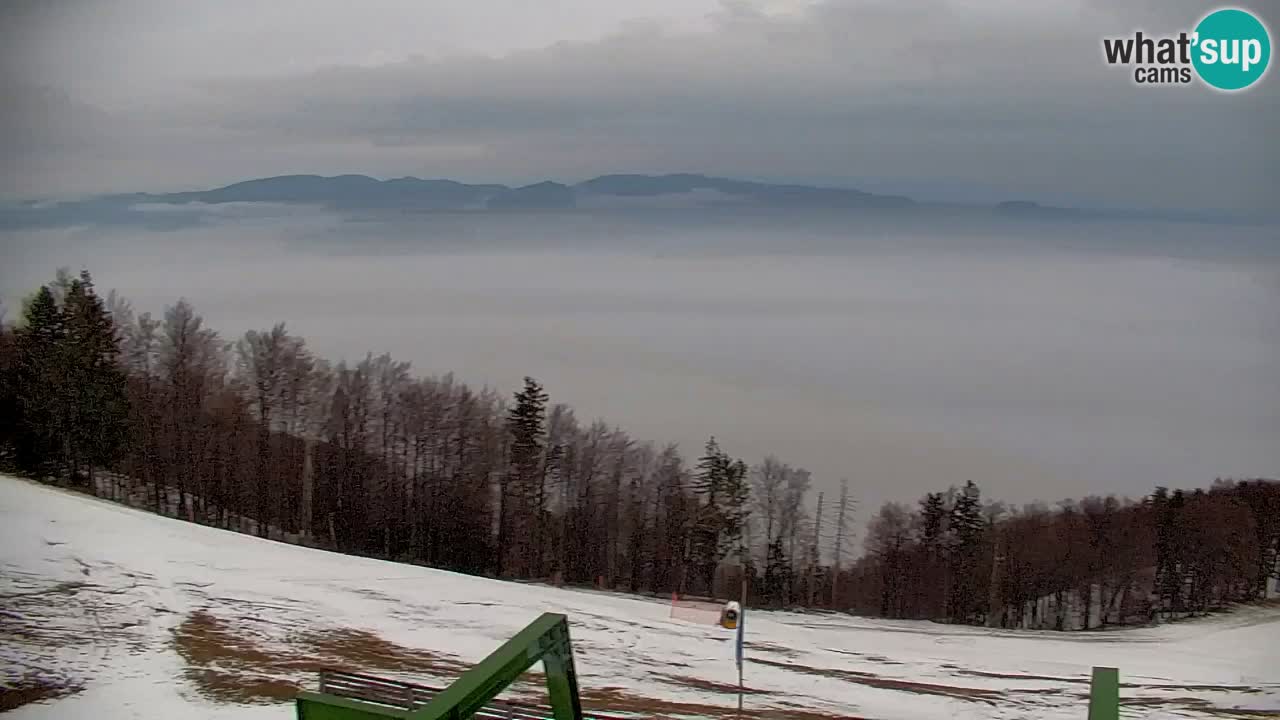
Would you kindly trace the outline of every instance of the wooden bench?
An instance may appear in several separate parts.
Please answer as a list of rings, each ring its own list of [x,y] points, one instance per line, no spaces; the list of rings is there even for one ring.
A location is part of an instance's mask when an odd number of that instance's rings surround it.
[[[406,711],[412,711],[423,706],[444,689],[358,673],[327,669],[320,672],[319,693],[367,702]],[[472,717],[482,720],[551,720],[553,716],[550,706],[528,705],[492,700]],[[584,716],[584,720],[626,720],[622,717],[592,713]]]

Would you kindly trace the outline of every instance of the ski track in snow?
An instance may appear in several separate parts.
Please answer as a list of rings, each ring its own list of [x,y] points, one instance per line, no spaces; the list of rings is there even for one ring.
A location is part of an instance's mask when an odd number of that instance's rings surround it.
[[[195,525],[7,477],[0,482],[0,685],[36,677],[80,688],[76,693],[14,709],[12,718],[146,718],[158,716],[284,720],[294,713],[287,701],[248,703],[214,700],[191,680],[190,660],[175,649],[175,632],[193,616],[227,629],[262,651],[298,655],[299,635],[359,631],[445,659],[443,667],[377,673],[443,685],[456,674],[456,663],[475,663],[544,611],[568,614],[581,687],[618,690],[630,696],[732,708],[737,697],[713,685],[736,686],[732,631],[669,619],[668,602],[615,594],[517,584],[297,547]],[[996,630],[818,614],[753,611],[747,621],[749,708],[803,708],[872,720],[1080,719],[1085,713],[1090,667],[1100,664],[1121,669],[1123,718],[1231,718],[1227,709],[1280,710],[1280,608],[1249,608],[1203,621],[1109,632],[1063,633]],[[287,667],[262,671],[278,679],[311,688],[315,672]],[[235,675],[247,667],[216,656],[203,669]]]

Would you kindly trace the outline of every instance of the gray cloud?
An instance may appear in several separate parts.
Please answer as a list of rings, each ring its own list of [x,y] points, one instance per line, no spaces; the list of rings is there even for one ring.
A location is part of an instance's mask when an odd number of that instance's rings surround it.
[[[209,32],[168,70],[144,70],[139,53],[120,53],[119,64],[139,74],[114,80],[127,104],[97,89],[98,112],[28,91],[0,120],[0,128],[35,129],[34,140],[14,144],[19,173],[5,172],[4,193],[201,186],[281,172],[408,174],[517,182],[548,177],[570,180],[611,171],[688,171],[794,179],[865,178],[973,182],[1015,195],[1125,205],[1268,208],[1280,187],[1280,149],[1269,130],[1280,117],[1275,79],[1244,95],[1224,96],[1199,87],[1134,88],[1124,70],[1103,65],[1099,39],[1132,31],[1169,32],[1187,27],[1210,6],[1204,3],[1025,3],[1006,0],[827,0],[773,13],[757,3],[728,3],[699,23],[636,22],[605,33],[629,12],[624,6],[583,20],[594,30],[551,45],[554,32],[503,33],[511,23],[493,23],[503,42],[460,44],[457,52],[413,52],[402,31],[388,29],[391,61],[379,60],[377,36],[342,46],[312,21],[293,36],[285,32],[284,15],[265,14],[281,31],[256,65],[230,53],[220,73],[210,58],[245,46],[245,34]],[[353,27],[368,29],[434,13],[388,4],[350,16]],[[575,15],[547,12],[530,24],[547,28],[550,15],[571,26]],[[73,21],[50,16],[40,26],[52,33]],[[440,17],[459,27],[477,28],[440,9]],[[334,20],[337,10],[320,2],[318,16]],[[229,10],[222,24],[246,17],[243,10]],[[285,59],[296,55],[316,58],[307,67]],[[704,8],[679,15],[688,22],[705,13]],[[118,12],[112,30],[128,33]],[[20,81],[44,78],[32,68]]]

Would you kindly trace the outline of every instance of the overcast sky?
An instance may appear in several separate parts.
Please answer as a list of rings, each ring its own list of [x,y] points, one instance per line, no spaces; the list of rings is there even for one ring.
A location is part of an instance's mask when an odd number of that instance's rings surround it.
[[[1274,69],[1251,91],[1228,95],[1197,86],[1135,88],[1129,71],[1102,63],[1101,37],[1189,29],[1214,4],[1173,0],[1027,2],[1023,0],[733,0],[570,0],[551,3],[520,0],[225,0],[178,4],[168,0],[16,0],[0,9],[0,150],[0,193],[6,197],[209,187],[257,176],[291,173],[409,175],[518,183],[549,178],[570,182],[606,172],[695,172],[888,188],[932,188],[959,196],[974,188],[998,196],[1136,207],[1271,208],[1280,193],[1280,95]],[[1262,4],[1260,14],[1275,33],[1280,6]]]

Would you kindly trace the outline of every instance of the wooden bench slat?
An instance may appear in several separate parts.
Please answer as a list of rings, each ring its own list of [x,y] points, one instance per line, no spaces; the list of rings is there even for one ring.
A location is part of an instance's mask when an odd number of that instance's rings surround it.
[[[426,704],[444,689],[354,672],[325,669],[320,672],[320,692],[339,697],[345,697],[400,709],[413,710]],[[525,705],[502,700],[493,700],[475,713],[474,717],[484,720],[551,720],[554,716],[550,707],[542,705]],[[614,716],[593,714],[583,716],[589,720],[622,720]]]

